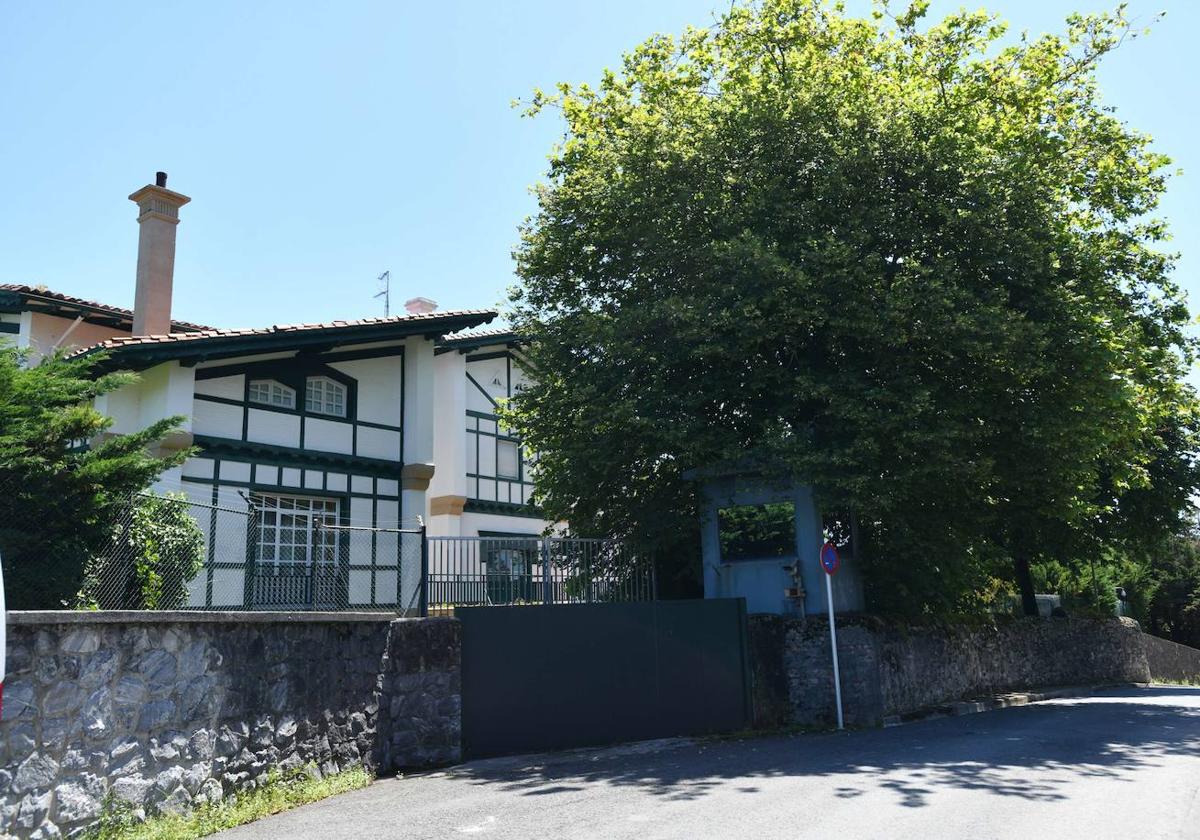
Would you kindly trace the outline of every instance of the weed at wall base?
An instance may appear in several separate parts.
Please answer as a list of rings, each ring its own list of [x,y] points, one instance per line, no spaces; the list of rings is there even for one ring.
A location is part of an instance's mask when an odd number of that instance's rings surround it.
[[[186,813],[158,813],[146,819],[140,810],[109,799],[97,824],[83,835],[83,840],[192,840],[338,794],[365,787],[373,780],[372,774],[364,768],[355,768],[321,778],[315,775],[315,768],[308,767],[285,773],[275,769],[264,783],[254,789],[240,792],[219,803],[206,803]]]

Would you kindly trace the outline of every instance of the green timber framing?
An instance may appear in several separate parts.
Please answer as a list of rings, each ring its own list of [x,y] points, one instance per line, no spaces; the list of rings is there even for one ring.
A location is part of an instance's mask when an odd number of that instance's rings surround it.
[[[405,381],[403,344],[382,347],[319,354],[303,352],[289,358],[258,361],[239,361],[196,369],[196,381],[242,377],[242,398],[237,400],[196,392],[193,399],[239,408],[241,415],[239,439],[196,434],[193,441],[200,451],[188,464],[192,474],[183,474],[183,482],[211,486],[214,507],[221,488],[241,489],[250,494],[336,499],[340,526],[350,526],[355,500],[370,502],[370,527],[399,529],[405,518],[400,484],[402,467]],[[338,535],[338,576],[344,602],[349,607],[402,610],[407,606],[402,596],[404,536],[396,534],[395,557],[381,563],[379,531],[371,530],[369,562],[356,562],[348,530]],[[335,362],[390,358],[399,361],[399,376],[393,385],[399,397],[397,424],[364,421],[357,416],[357,379],[328,365]],[[289,606],[258,603],[253,589],[255,570],[261,561],[259,544],[247,534],[245,562],[217,560],[208,564],[204,608],[224,608],[230,605],[214,602],[213,577],[220,570],[242,570],[244,588],[241,603],[246,606]],[[249,420],[251,410],[298,417],[299,448],[249,440]],[[327,376],[347,387],[346,415],[336,417],[305,409],[303,384],[308,376]],[[350,427],[352,454],[304,447],[308,418]],[[400,445],[396,461],[357,455],[359,426],[394,432]],[[296,405],[291,408],[249,401],[250,383],[260,378],[279,381],[296,391]],[[353,599],[355,573],[365,574],[369,582],[367,600]],[[381,599],[380,577],[395,574],[394,598]],[[381,520],[382,505],[395,505],[396,516]],[[211,461],[211,477],[195,474],[198,465]],[[246,477],[224,476],[224,464]],[[217,544],[215,529],[210,531],[210,552]]]
[[[387,461],[330,454],[314,458],[312,452],[284,447],[198,436],[195,441],[201,452],[188,463],[194,473],[181,477],[187,484],[210,488],[211,519],[208,525],[209,560],[205,565],[205,603],[191,604],[192,608],[227,609],[233,606],[274,606],[254,603],[253,578],[260,559],[257,539],[252,532],[253,519],[248,516],[244,559],[236,560],[216,559],[218,510],[222,507],[219,492],[223,489],[243,490],[252,498],[254,494],[329,499],[338,501],[338,525],[349,526],[355,500],[369,503],[371,523],[380,523],[380,503],[396,505],[395,525],[403,523],[404,513],[398,465]],[[344,582],[345,606],[367,609],[404,609],[409,606],[402,597],[404,537],[397,533],[394,558],[380,558],[380,531],[369,531],[370,553],[368,562],[355,562],[348,531],[339,535],[338,570]],[[243,572],[243,589],[240,600],[216,599],[215,577],[222,571]],[[352,599],[351,577],[355,572],[366,574],[370,593],[364,601]],[[380,577],[395,573],[395,597],[383,599],[379,586]],[[226,476],[225,471],[233,466],[247,478]],[[194,472],[203,463],[202,473],[211,464],[210,477]],[[203,496],[189,494],[190,499],[203,503],[207,501]]]
[[[541,509],[524,501],[534,484],[527,474],[527,459],[518,436],[501,433],[500,417],[495,413],[467,409],[466,414],[466,431],[469,437],[468,446],[473,447],[476,471],[467,471],[468,489],[463,511],[538,519],[544,518]],[[513,332],[492,331],[486,333],[445,338],[440,341],[437,353],[457,351],[466,357],[467,364],[504,358],[506,396],[511,398],[513,389],[513,366],[523,367],[522,360],[517,352],[524,340]],[[481,447],[488,437],[494,449],[493,463],[499,464],[499,447],[504,441],[516,444],[518,472],[516,478],[500,477],[498,466],[495,475],[482,473],[479,468]],[[466,373],[467,383],[481,394],[493,408],[499,409],[499,405],[468,369]],[[496,499],[481,499],[480,481],[494,481]],[[500,500],[502,484],[509,500]],[[514,488],[520,502],[513,502]]]
[[[297,417],[299,422],[299,449],[307,452],[305,444],[308,421],[314,419],[328,423],[343,423],[351,428],[351,454],[358,453],[358,427],[388,431],[403,435],[404,349],[401,345],[362,351],[318,354],[302,353],[288,358],[197,368],[196,381],[243,376],[242,397],[238,399],[196,392],[194,400],[239,408],[242,412],[241,441],[248,441],[250,410]],[[394,357],[400,360],[401,370],[398,386],[402,402],[398,425],[359,419],[357,410],[359,384],[356,378],[330,366],[331,362]],[[310,410],[305,405],[305,389],[307,380],[312,377],[325,377],[346,387],[345,413],[341,416]],[[278,382],[292,389],[295,406],[289,407],[251,401],[250,394],[251,383],[263,380]]]
[[[206,566],[204,603],[194,607],[219,609],[238,605],[216,595],[214,576],[226,571],[243,573],[242,607],[271,606],[253,602],[252,580],[260,551],[251,518],[246,520],[245,556],[233,561],[216,555],[219,492],[224,488],[254,494],[337,499],[339,526],[364,519],[353,510],[369,504],[370,530],[370,558],[356,557],[350,531],[340,533],[338,545],[339,582],[346,607],[404,609],[402,564],[406,537],[397,531],[404,520],[403,490],[405,394],[403,339],[418,337],[433,341],[447,330],[468,328],[492,319],[494,312],[475,312],[377,322],[266,330],[245,334],[216,334],[142,343],[117,343],[100,362],[100,369],[144,369],[173,360],[185,366],[205,365],[196,370],[197,381],[243,376],[241,400],[193,391],[193,400],[240,407],[242,419],[238,438],[196,433],[192,442],[200,451],[185,464],[181,480],[199,489],[211,487],[210,494],[188,494],[196,503],[211,504],[209,531],[210,561]],[[358,419],[358,380],[329,364],[376,358],[396,358],[400,375],[393,381],[400,408],[395,425]],[[298,447],[248,440],[250,410],[298,415],[301,430]],[[347,387],[345,417],[305,410],[303,380],[310,375],[327,376]],[[351,426],[351,454],[305,447],[304,428],[309,416]],[[278,379],[298,391],[294,409],[250,402],[248,390],[252,378]],[[357,455],[359,426],[396,434],[397,460]],[[380,522],[396,526],[395,559],[380,557],[381,531]],[[367,577],[366,599],[355,600],[354,572]],[[256,361],[253,356],[293,352],[291,357]],[[394,574],[394,588],[381,591],[380,580]],[[101,350],[95,347],[80,351],[83,356]],[[381,509],[395,510],[394,520]]]

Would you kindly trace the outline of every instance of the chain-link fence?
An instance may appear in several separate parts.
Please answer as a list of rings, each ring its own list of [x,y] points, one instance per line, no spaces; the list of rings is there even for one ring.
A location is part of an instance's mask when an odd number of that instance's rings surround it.
[[[65,578],[43,595],[33,581],[22,581],[22,588],[31,590],[24,606],[32,608],[179,610],[276,610],[383,611],[415,615],[420,608],[423,529],[356,526],[339,520],[336,508],[318,499],[248,493],[218,503],[200,502],[181,493],[162,495],[141,492],[104,510],[105,526],[98,530],[103,536],[89,540],[72,539],[69,521],[49,528],[34,520],[0,526],[0,554],[13,581],[32,568]]]
[[[229,507],[180,498],[139,494],[119,519],[111,541],[94,560],[85,579],[83,602],[104,609],[172,609],[317,610],[378,610],[403,613],[416,611],[421,573],[421,529],[358,527],[338,522],[336,508],[319,499],[248,493],[243,506]]]

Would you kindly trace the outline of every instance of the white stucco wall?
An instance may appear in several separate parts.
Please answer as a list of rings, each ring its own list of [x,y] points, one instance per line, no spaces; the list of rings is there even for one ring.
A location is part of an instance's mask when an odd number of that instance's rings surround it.
[[[550,524],[544,520],[527,517],[510,516],[497,514],[473,512],[468,511],[461,516],[462,536],[477,536],[482,532],[489,532],[540,536]]]
[[[179,416],[183,418],[181,429],[191,432],[194,413],[192,396],[194,391],[194,369],[180,366],[178,362],[166,362],[142,372],[136,382],[97,398],[95,402],[97,410],[114,419],[110,431],[117,434],[132,433],[166,417]]]
[[[358,419],[364,421],[399,426],[404,406],[400,385],[403,375],[403,359],[398,356],[335,362],[329,366],[354,378],[358,384]],[[405,347],[405,353],[412,343]],[[431,342],[420,341],[425,345]]]
[[[25,346],[31,347],[31,358],[36,359],[51,351],[65,334],[70,331],[62,346],[67,347],[83,347],[99,343],[110,338],[129,335],[128,331],[88,323],[82,321],[72,328],[75,319],[55,316],[42,313],[21,313],[28,316],[29,331]]]

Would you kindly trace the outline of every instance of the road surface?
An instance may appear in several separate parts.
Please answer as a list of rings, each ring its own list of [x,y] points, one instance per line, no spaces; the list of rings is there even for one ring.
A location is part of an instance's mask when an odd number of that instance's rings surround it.
[[[221,840],[373,838],[704,838],[873,838],[934,840],[1004,838],[1078,840],[1177,838],[1200,840],[1200,688],[1158,687],[1104,691],[1097,695],[872,731],[738,740],[647,744],[604,750],[473,762],[443,772],[393,779],[219,834]]]

